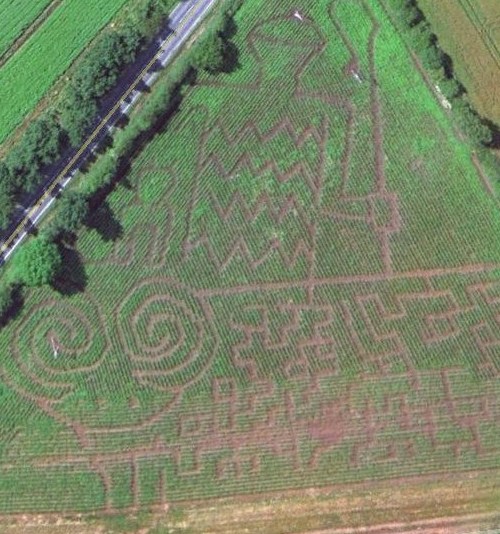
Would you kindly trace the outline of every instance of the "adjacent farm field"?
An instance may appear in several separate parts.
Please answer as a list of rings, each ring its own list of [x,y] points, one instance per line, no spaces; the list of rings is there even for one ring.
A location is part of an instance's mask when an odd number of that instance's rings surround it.
[[[0,116],[0,144],[33,108],[89,42],[127,0],[109,0],[105,2],[98,0],[88,0],[84,4],[79,0],[67,0],[61,4],[43,24],[0,70],[0,100],[2,104],[2,112]]]
[[[397,479],[400,485],[423,474],[430,485],[450,474],[457,480],[500,468],[500,213],[477,173],[468,148],[455,137],[454,129],[388,19],[383,0],[251,0],[237,14],[234,41],[239,50],[239,67],[230,74],[200,76],[165,129],[157,133],[133,164],[128,176],[94,217],[92,228],[82,233],[76,248],[64,251],[67,268],[54,288],[28,292],[22,312],[0,332],[2,410],[0,414],[0,512],[157,510],[182,501],[326,486],[349,488],[354,483]],[[375,521],[367,510],[360,512],[368,525]]]
[[[500,3],[496,0],[442,0],[438,2],[431,0],[419,0],[418,2],[438,36],[441,46],[452,58],[458,79],[465,85],[478,112],[496,123],[500,125]]]
[[[51,0],[32,1],[20,0],[0,0],[0,12],[2,15],[2,33],[0,37],[0,60],[7,49],[20,35],[44,10],[51,2]]]

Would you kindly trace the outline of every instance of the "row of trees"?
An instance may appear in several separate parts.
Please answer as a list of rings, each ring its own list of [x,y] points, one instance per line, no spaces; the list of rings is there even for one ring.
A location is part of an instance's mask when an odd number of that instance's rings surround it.
[[[409,35],[411,44],[425,68],[431,72],[433,77],[438,83],[443,95],[452,103],[454,114],[460,128],[468,137],[473,144],[479,147],[487,146],[492,142],[493,134],[492,125],[478,115],[472,105],[464,87],[456,78],[451,57],[442,50],[437,38],[419,6],[417,0],[399,0],[400,7],[399,12],[401,25]]]
[[[144,41],[144,36],[134,27],[126,27],[119,31],[105,34],[84,58],[74,76],[65,96],[60,117],[60,125],[66,133],[70,144],[75,147],[81,144],[86,133],[95,120],[99,109],[99,100],[115,85],[124,66],[134,61]]]
[[[212,73],[231,70],[238,65],[237,50],[230,39],[235,29],[232,15],[241,4],[241,0],[226,3],[226,10],[209,27],[204,38],[195,44],[157,83],[154,90],[145,101],[139,113],[135,114],[125,128],[116,132],[113,141],[113,147],[102,154],[86,173],[82,187],[77,191],[65,191],[57,202],[54,214],[37,237],[30,239],[13,258],[5,284],[0,285],[0,324],[8,318],[15,303],[13,297],[23,285],[31,287],[54,283],[62,268],[62,252],[68,244],[74,241],[75,235],[83,225],[93,226],[90,205],[98,204],[109,188],[118,170],[125,165],[141,143],[149,140],[149,132],[155,129],[156,124],[179,102],[185,89],[191,83],[199,69]],[[142,5],[146,16],[141,25],[137,24],[133,32],[121,31],[112,37],[104,37],[81,63],[81,67],[67,91],[70,98],[81,99],[73,104],[79,108],[78,113],[86,106],[89,111],[98,105],[98,99],[116,82],[120,69],[126,63],[133,60],[144,39],[143,33],[136,31],[138,27],[151,28],[152,21],[161,19],[162,10],[170,10],[175,0],[147,0]],[[56,158],[61,147],[67,142],[80,142],[85,132],[76,120],[67,122],[64,114],[71,111],[63,106],[61,116],[50,115],[50,123],[41,122],[47,129],[46,137],[40,135],[40,126],[32,127],[26,133],[30,150],[24,149],[41,169]],[[2,192],[2,172],[10,173],[9,165],[0,163],[0,203]],[[88,91],[78,88],[80,83],[87,84]],[[74,124],[73,141],[70,136],[70,124]]]
[[[0,162],[0,228],[5,229],[12,217],[17,203],[29,193],[33,192],[45,180],[44,172],[48,166],[58,160],[68,147],[79,145],[98,114],[99,101],[115,84],[125,65],[132,62],[143,45],[152,38],[168,14],[176,0],[142,0],[118,28],[104,32],[77,63],[72,74],[72,80],[57,104],[31,123],[15,146],[10,150],[6,158]]]

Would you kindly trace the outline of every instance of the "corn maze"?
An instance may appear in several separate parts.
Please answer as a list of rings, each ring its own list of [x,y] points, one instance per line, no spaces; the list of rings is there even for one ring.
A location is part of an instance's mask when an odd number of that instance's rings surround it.
[[[398,479],[498,469],[500,410],[500,216],[496,203],[482,183],[468,148],[459,142],[448,119],[391,24],[383,0],[263,1],[246,2],[236,16],[240,67],[230,74],[200,77],[165,130],[157,134],[132,165],[129,187],[117,187],[108,202],[121,231],[116,239],[100,235],[97,229],[83,231],[78,243],[88,278],[85,290],[62,296],[49,289],[28,293],[23,311],[0,332],[2,400],[0,506],[1,513],[164,510],[175,502],[319,486],[337,486],[375,479]]]

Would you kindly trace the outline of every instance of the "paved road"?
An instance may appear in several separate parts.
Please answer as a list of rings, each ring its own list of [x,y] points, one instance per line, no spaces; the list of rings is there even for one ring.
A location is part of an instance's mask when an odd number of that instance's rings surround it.
[[[48,177],[39,194],[30,204],[10,227],[6,236],[0,246],[0,265],[6,262],[14,251],[26,237],[31,229],[36,226],[52,205],[58,195],[70,182],[80,168],[112,130],[123,115],[127,114],[141,96],[141,87],[152,85],[159,75],[158,68],[163,68],[172,60],[180,48],[187,40],[209,11],[218,0],[182,0],[170,14],[166,31],[167,37],[158,39],[157,46],[152,48],[150,56],[146,64],[128,87],[123,87],[122,95],[108,108],[109,110],[80,148],[68,157],[68,161],[64,163]]]

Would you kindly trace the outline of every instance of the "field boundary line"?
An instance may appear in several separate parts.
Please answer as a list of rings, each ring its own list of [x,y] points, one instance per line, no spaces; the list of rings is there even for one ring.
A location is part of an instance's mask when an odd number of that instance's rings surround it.
[[[190,6],[176,30],[167,37],[158,51],[142,70],[137,77],[109,111],[99,124],[87,138],[87,139],[59,174],[52,180],[50,184],[36,202],[29,210],[7,239],[3,242],[0,248],[0,254],[4,253],[8,250],[16,238],[20,238],[27,223],[35,216],[37,211],[48,197],[51,196],[55,189],[63,179],[65,179],[72,168],[77,163],[79,159],[108,124],[109,119],[118,111],[127,98],[137,87],[154,64],[163,54],[165,46],[169,45],[175,34],[184,28],[190,20],[188,16],[195,8],[199,7],[202,0],[199,0],[191,6]]]
[[[500,69],[500,50],[497,45],[488,32],[481,32],[481,22],[478,15],[470,1],[471,0],[458,0],[461,6],[465,15],[476,31],[476,33],[485,46],[492,58],[496,63]]]
[[[16,38],[14,40],[8,48],[0,58],[0,68],[2,68],[36,32],[48,19],[61,4],[63,0],[53,0],[50,4],[43,9],[43,10],[21,34]]]

